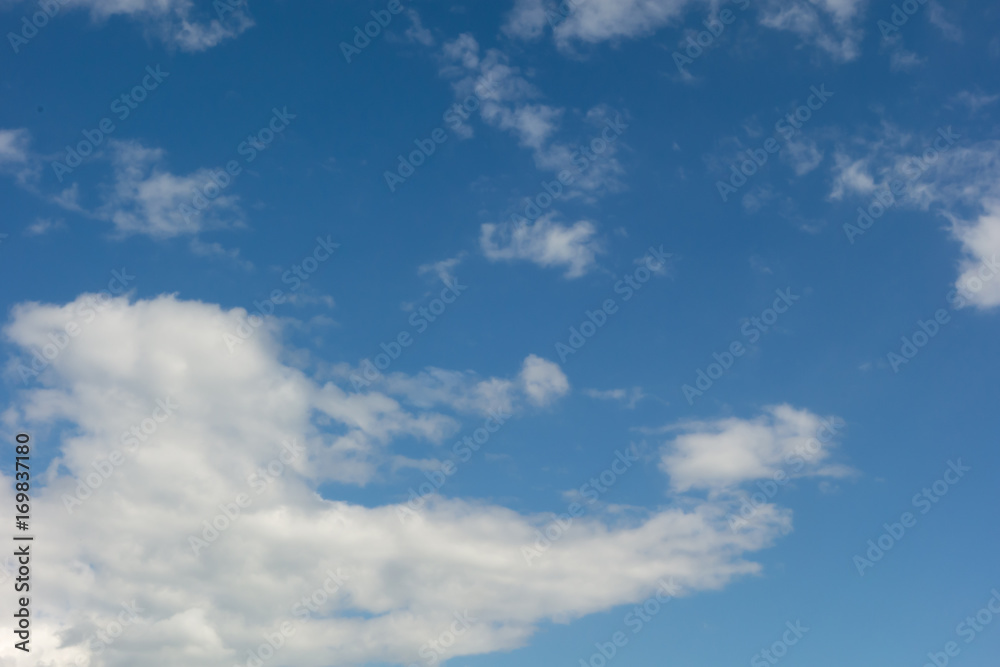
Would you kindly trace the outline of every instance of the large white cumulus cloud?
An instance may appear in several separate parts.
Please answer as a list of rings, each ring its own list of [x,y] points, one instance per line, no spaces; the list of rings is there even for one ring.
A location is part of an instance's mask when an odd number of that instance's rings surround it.
[[[401,436],[433,444],[457,432],[457,414],[444,414],[443,399],[421,406],[380,391],[353,393],[348,385],[322,384],[287,363],[278,337],[266,326],[230,355],[223,339],[243,312],[166,296],[148,300],[117,299],[86,324],[3,415],[4,431],[26,430],[59,451],[47,471],[34,470],[34,610],[33,658],[38,665],[69,666],[84,655],[96,666],[193,667],[245,664],[247,652],[287,621],[296,628],[270,663],[303,667],[381,662],[417,663],[419,647],[451,626],[456,612],[477,619],[445,655],[469,655],[522,645],[542,621],[562,621],[644,598],[664,577],[686,592],[720,587],[732,578],[759,570],[745,555],[766,546],[789,525],[788,512],[765,505],[752,527],[736,533],[727,528],[723,501],[688,502],[648,511],[643,519],[618,524],[597,511],[582,518],[538,560],[528,565],[519,550],[549,518],[478,502],[431,497],[419,515],[401,523],[395,504],[370,507],[322,497],[316,490],[325,481],[368,483],[388,459],[392,441]],[[85,306],[83,298],[65,306],[25,304],[14,310],[4,333],[18,354],[44,344]],[[548,406],[569,387],[558,368],[533,356],[525,363],[526,395],[509,399],[528,410],[543,401]],[[108,478],[70,513],[63,499],[115,449],[124,452]],[[217,538],[195,553],[189,538],[242,494],[250,500]],[[143,613],[98,655],[90,638],[113,621],[132,600]],[[312,611],[296,617],[296,605],[339,569],[345,578],[342,587]],[[129,450],[121,435],[137,424],[144,439]],[[13,665],[18,657],[7,641],[0,648],[0,665]],[[12,480],[2,476],[0,502],[10,505]],[[142,427],[155,414],[162,419],[149,434]],[[284,442],[304,448],[292,457]]]

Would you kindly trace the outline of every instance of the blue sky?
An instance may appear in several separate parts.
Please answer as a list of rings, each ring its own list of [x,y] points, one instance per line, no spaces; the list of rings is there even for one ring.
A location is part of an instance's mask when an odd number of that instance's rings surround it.
[[[14,506],[14,435],[32,437],[33,620],[30,655],[4,640],[0,665],[593,665],[919,665],[987,667],[1000,646],[995,496],[1000,224],[1000,14],[987,2],[595,0],[463,2],[239,3],[58,0],[3,3],[0,266],[3,307],[3,507]]]

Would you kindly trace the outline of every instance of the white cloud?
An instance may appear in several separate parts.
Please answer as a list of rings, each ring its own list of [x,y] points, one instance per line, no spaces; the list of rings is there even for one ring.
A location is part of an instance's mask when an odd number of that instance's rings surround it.
[[[475,413],[486,415],[498,408],[510,413],[521,410],[525,402],[538,406],[546,406],[569,391],[569,383],[558,365],[530,354],[524,361],[519,375],[513,379],[492,377],[484,379],[472,371],[454,371],[431,367],[414,375],[391,373],[380,379],[375,386],[391,395],[405,398],[406,403],[422,409],[444,406],[461,413]],[[339,373],[346,377],[357,370],[344,366]]]
[[[974,114],[981,109],[994,103],[1000,98],[1000,94],[988,95],[978,91],[961,91],[954,97],[955,101],[969,108],[970,112]]]
[[[558,364],[530,354],[525,360],[519,377],[524,391],[532,403],[539,406],[544,406],[569,392],[569,382]]]
[[[816,142],[810,139],[790,139],[782,152],[782,159],[791,164],[797,176],[803,176],[818,167],[822,160],[824,154],[817,146]]]
[[[620,388],[607,390],[602,390],[590,389],[584,390],[584,394],[597,400],[611,400],[621,402],[627,409],[634,409],[640,400],[646,397],[641,387],[633,387],[629,389]]]
[[[905,48],[902,35],[898,33],[890,33],[881,37],[880,44],[880,53],[890,53],[890,70],[894,72],[911,70],[925,63],[927,58],[922,58],[916,53]]]
[[[600,510],[579,519],[543,557],[528,565],[520,550],[551,515],[523,515],[501,506],[430,496],[419,516],[401,524],[396,505],[367,506],[321,497],[316,487],[330,481],[364,483],[387,460],[390,441],[403,437],[433,442],[455,430],[454,421],[440,414],[408,409],[382,393],[353,394],[285,365],[275,323],[268,323],[230,355],[222,338],[245,312],[166,297],[132,303],[118,298],[79,332],[30,388],[19,391],[2,418],[5,430],[28,429],[57,457],[33,489],[34,529],[48,540],[32,564],[44,574],[35,597],[32,649],[37,664],[72,664],[83,655],[96,667],[205,667],[241,663],[285,620],[296,629],[277,652],[276,661],[308,667],[417,660],[420,647],[452,625],[453,613],[467,610],[476,622],[441,658],[509,650],[524,644],[540,625],[570,620],[645,598],[660,578],[671,579],[685,593],[721,587],[734,578],[760,571],[745,555],[768,546],[791,526],[789,514],[769,504],[760,507],[754,524],[737,533],[725,523],[733,503],[706,501],[644,512],[641,518],[627,520]],[[42,344],[83,306],[80,300],[65,306],[23,304],[15,308],[4,334],[22,353]],[[531,356],[521,373],[527,393],[543,403],[565,389],[554,366]],[[142,610],[140,621],[97,656],[86,641],[133,599]],[[70,516],[62,500],[115,449],[125,451],[124,460]],[[241,493],[252,499],[211,544],[195,555],[189,540]],[[120,434],[151,416],[156,400],[169,396],[178,406],[133,452],[124,447]],[[292,440],[306,448],[257,493],[248,481]],[[314,593],[337,567],[348,577],[341,590],[310,612],[295,604]],[[12,480],[0,472],[0,503],[13,504]],[[0,648],[0,661],[14,661],[15,649],[6,641]],[[12,597],[3,597],[0,612],[11,613]]]
[[[539,149],[556,127],[561,110],[539,104],[531,104],[530,100],[541,96],[537,88],[521,75],[519,69],[510,65],[508,56],[496,49],[491,49],[481,56],[479,44],[472,35],[465,33],[443,45],[442,54],[446,63],[441,71],[441,75],[454,79],[453,84],[457,99],[464,99],[469,95],[477,95],[480,101],[479,112],[485,122],[513,133],[523,146]]]
[[[541,97],[541,93],[511,65],[507,55],[496,49],[491,49],[481,56],[478,42],[470,34],[463,34],[441,48],[445,63],[441,75],[454,79],[453,86],[457,100],[462,101],[473,95],[479,99],[479,115],[485,123],[506,131],[517,138],[519,145],[531,150],[537,168],[557,174],[565,169],[573,172],[573,181],[568,190],[589,192],[620,189],[618,177],[624,171],[616,158],[620,128],[610,143],[601,138],[602,151],[582,161],[580,147],[553,140],[565,114],[564,109],[533,101]],[[597,128],[587,142],[599,138],[607,123],[614,121],[604,107],[596,107],[588,111],[584,119],[587,124]],[[463,123],[456,131],[466,137],[472,136],[472,129]],[[585,169],[579,169],[580,162],[587,165]]]
[[[937,2],[931,1],[928,6],[928,19],[932,25],[938,28],[944,37],[949,40],[957,43],[961,43],[963,39],[962,30],[949,19],[943,6]]]
[[[33,183],[37,180],[40,170],[40,163],[37,157],[30,151],[31,136],[30,131],[24,128],[15,128],[13,129],[0,129],[0,173],[13,175],[19,186],[34,190]]]
[[[805,42],[813,44],[837,61],[847,62],[860,56],[860,43],[864,32],[856,23],[867,0],[821,0],[815,3],[805,0],[766,0],[763,6],[760,21],[763,26],[793,32]]]
[[[960,274],[955,285],[961,290],[966,299],[978,308],[986,309],[1000,305],[1000,266],[997,262],[997,258],[1000,253],[1000,200],[987,200],[983,205],[985,210],[974,222],[968,223],[955,219],[952,233],[961,241],[964,256],[960,263]]]
[[[9,165],[22,165],[26,163],[28,159],[28,147],[30,143],[30,134],[28,130],[23,128],[5,129],[0,130],[0,167],[5,167]]]
[[[120,236],[144,234],[156,239],[164,239],[206,231],[243,226],[243,214],[238,204],[239,197],[219,189],[211,176],[212,170],[203,168],[184,176],[175,175],[164,168],[165,150],[146,147],[135,141],[109,140],[105,151],[99,152],[98,159],[109,161],[112,169],[112,181],[103,186],[99,205],[91,210],[82,202],[79,183],[75,183],[47,199],[63,208],[88,217],[112,223]],[[0,172],[15,173],[18,184],[35,194],[39,194],[36,184],[43,157],[30,150],[30,133],[24,129],[0,130]],[[205,244],[196,240],[191,247],[200,254],[222,254],[237,260],[238,251],[228,251],[215,244]],[[36,223],[26,233],[36,234],[51,230],[53,226]],[[214,198],[195,196],[207,190],[209,194],[219,192]]]
[[[557,42],[563,48],[568,48],[573,40],[593,43],[622,38],[631,38],[649,35],[672,20],[677,19],[690,3],[689,0],[588,0],[565,3],[573,8],[570,13],[556,25],[553,31]],[[508,18],[505,30],[509,34],[525,38],[539,37],[548,21],[544,13],[539,11],[537,1],[518,2]],[[554,16],[559,16],[554,6],[549,6]]]
[[[896,180],[906,185],[905,193],[894,198],[894,207],[933,210],[949,220],[952,236],[961,243],[963,254],[959,264],[960,275],[955,284],[966,294],[967,301],[980,308],[989,308],[1000,305],[998,281],[989,280],[979,289],[967,290],[969,282],[979,270],[987,272],[994,255],[1000,254],[1000,231],[998,227],[998,203],[1000,199],[1000,141],[990,140],[964,145],[964,138],[947,127],[921,137],[905,133],[884,122],[877,140],[855,142],[868,146],[863,157],[852,157],[841,151],[836,155],[831,199],[841,199],[848,195],[865,197],[866,207],[876,191],[886,192],[891,181]]]
[[[731,489],[744,482],[771,477],[781,469],[790,477],[817,476],[845,476],[851,472],[847,467],[825,463],[832,446],[831,438],[838,427],[836,418],[823,419],[807,410],[796,409],[786,404],[768,407],[764,414],[754,419],[726,418],[708,422],[688,422],[679,424],[672,429],[680,432],[663,451],[660,466],[670,477],[672,488],[681,492],[696,488],[717,491]]]
[[[516,0],[514,7],[509,13],[501,31],[510,37],[531,40],[539,38],[543,35],[545,26],[548,22],[544,0]]]
[[[60,219],[42,218],[38,218],[23,231],[26,236],[39,236],[44,235],[58,229],[65,229],[67,225]]]
[[[897,179],[908,182],[913,188],[909,199],[911,204],[916,201],[915,194],[925,183],[932,180],[933,172],[938,166],[938,160],[928,164],[929,168],[915,173],[913,159],[919,159],[925,150],[933,147],[933,143],[940,135],[931,131],[922,136],[907,132],[890,122],[883,120],[877,129],[863,132],[852,138],[848,147],[840,146],[834,154],[833,175],[829,198],[839,200],[849,196],[870,196],[874,191],[887,186],[890,180]],[[916,178],[910,178],[914,173],[918,174]]]
[[[537,150],[541,150],[558,126],[558,122],[563,110],[540,104],[525,104],[519,107],[509,108],[498,105],[490,105],[484,108],[483,119],[503,129],[509,130],[517,136],[521,145]]]
[[[208,204],[201,210],[196,209],[194,196],[210,184],[216,191],[208,169],[202,169],[185,176],[177,176],[163,169],[164,153],[163,149],[149,149],[136,142],[112,141],[109,145],[114,176],[113,185],[94,215],[111,222],[121,235],[143,234],[159,239],[195,234],[201,231],[242,225],[242,214],[238,205],[238,196],[222,192],[213,199],[199,198]]]
[[[236,248],[228,249],[216,242],[205,242],[197,237],[193,237],[188,245],[194,254],[206,257],[216,257],[226,259],[242,269],[247,271],[251,270],[255,267],[251,261],[240,258],[240,250]],[[290,295],[294,297],[298,295]]]
[[[408,9],[406,13],[411,22],[411,26],[406,29],[405,34],[406,38],[412,42],[420,43],[425,46],[433,46],[435,41],[431,32],[423,26],[419,13],[413,9]]]
[[[692,0],[581,0],[562,3],[572,9],[564,19],[558,12],[555,2],[548,3],[543,0],[518,0],[509,15],[503,29],[508,36],[529,40],[541,37],[549,24],[555,24],[552,31],[556,43],[562,50],[571,51],[576,42],[593,43],[645,37],[668,25],[680,22],[688,10],[709,11],[711,3]],[[866,0],[821,0],[814,2],[803,0],[763,0],[758,6],[760,23],[766,27],[793,32],[805,42],[816,46],[838,61],[852,60],[860,54],[859,44],[864,32],[857,24]]]
[[[621,145],[619,134],[629,127],[620,114],[603,105],[599,105],[590,109],[584,116],[585,126],[588,137],[580,146],[557,142],[552,142],[534,154],[537,167],[558,174],[566,170],[573,175],[572,189],[563,196],[569,198],[576,194],[574,190],[589,194],[621,191],[624,187],[619,178],[626,172],[615,156]],[[593,151],[595,145],[604,149],[597,153]],[[607,136],[616,137],[610,142],[604,141]],[[612,135],[607,133],[610,128]],[[582,169],[581,162],[585,165]]]
[[[464,74],[463,70],[476,70],[480,65],[478,41],[469,33],[462,33],[452,41],[444,43],[442,47],[442,53],[446,60],[452,63],[443,69],[442,73],[448,75],[460,75]]]
[[[942,206],[945,211],[952,213],[957,212],[964,207],[972,207],[980,211],[986,209],[989,203],[1000,199],[1000,141],[988,140],[967,144],[962,136],[958,138],[952,148],[940,154],[938,158],[930,163],[927,176],[923,177],[917,201],[922,208],[926,209],[935,204]],[[897,164],[911,157],[900,158]]]
[[[434,274],[444,283],[451,283],[455,280],[453,271],[464,259],[466,255],[466,251],[461,251],[454,257],[439,261],[420,265],[418,268],[418,275]]]
[[[916,53],[900,47],[892,51],[890,58],[890,69],[893,71],[903,71],[912,69],[924,63],[926,59],[922,58]]]
[[[486,223],[481,226],[480,245],[485,256],[492,261],[528,260],[542,267],[566,267],[565,278],[575,278],[582,276],[594,266],[596,255],[603,251],[600,242],[595,238],[596,228],[590,221],[579,221],[569,226],[553,221],[554,215],[548,214],[538,218],[534,223],[524,222],[499,224]]]
[[[236,36],[253,26],[254,22],[247,13],[245,1],[239,5],[223,0],[213,5],[206,5],[204,11],[197,11],[195,3],[190,0],[69,0],[65,3],[68,7],[88,10],[94,22],[105,21],[115,16],[125,16],[142,23],[145,28],[167,44],[174,45],[185,51],[196,52],[210,48],[225,40]],[[209,18],[208,14],[213,14],[215,18]]]
[[[835,200],[842,200],[845,194],[860,195],[868,195],[874,192],[876,188],[873,177],[867,172],[868,160],[864,158],[853,160],[845,154],[837,152],[834,157],[834,173],[833,182],[829,198]]]

